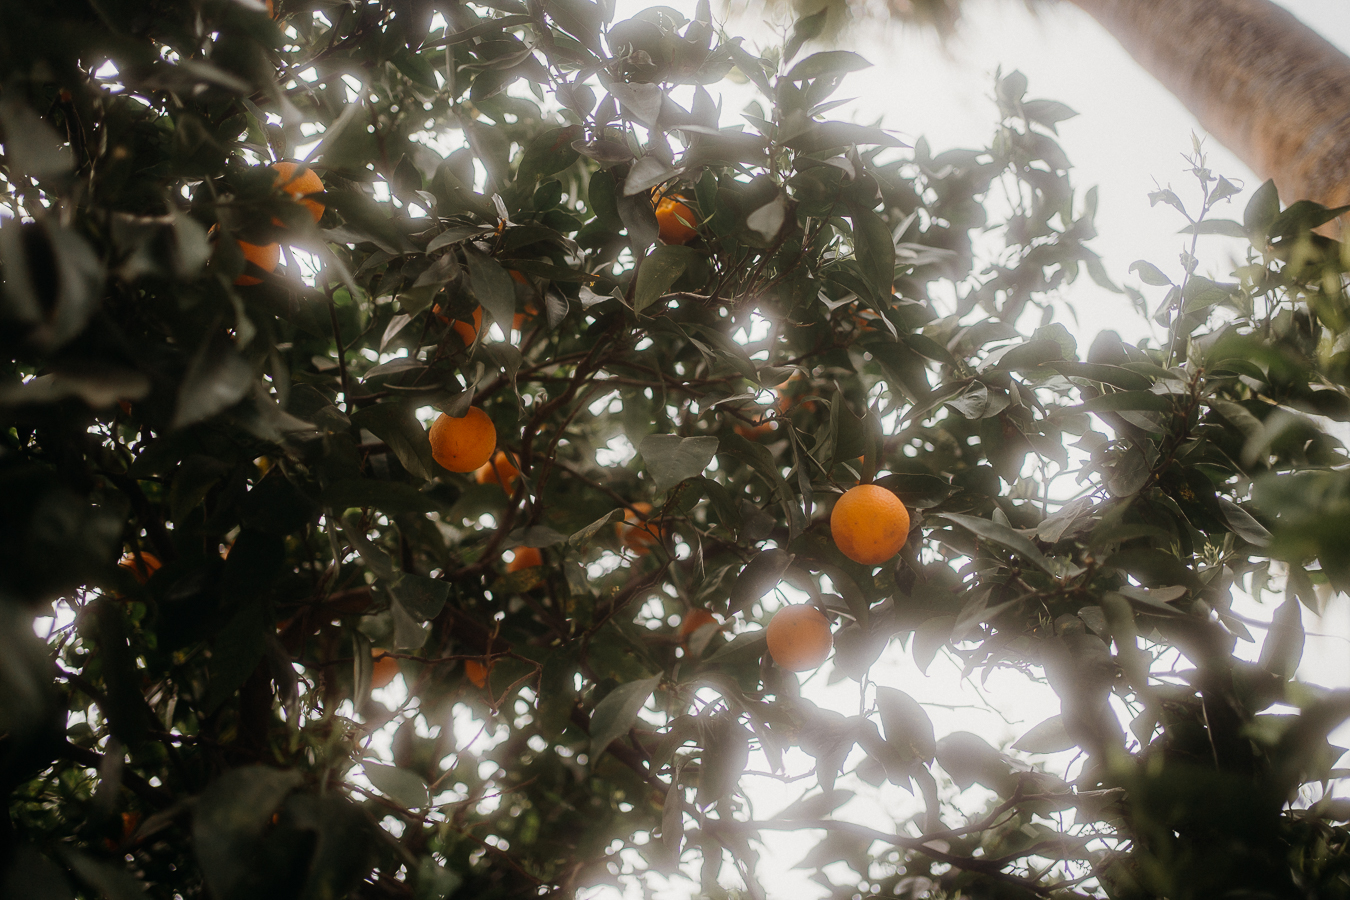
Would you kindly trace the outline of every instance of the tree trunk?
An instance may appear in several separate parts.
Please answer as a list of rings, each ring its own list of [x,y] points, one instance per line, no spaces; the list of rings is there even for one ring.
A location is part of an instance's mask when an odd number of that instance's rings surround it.
[[[1332,207],[1350,203],[1350,58],[1271,0],[1068,0],[1097,19],[1139,62],[1195,114],[1201,125],[1262,177],[1274,180],[1284,203],[1307,198]]]

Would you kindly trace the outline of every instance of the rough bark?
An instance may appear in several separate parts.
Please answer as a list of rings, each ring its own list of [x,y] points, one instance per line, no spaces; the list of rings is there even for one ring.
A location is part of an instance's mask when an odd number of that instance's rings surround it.
[[[1069,0],[1099,21],[1143,67],[1175,94],[1196,116],[1202,126],[1252,168],[1261,178],[1273,178],[1284,203],[1307,198],[1333,207],[1350,203],[1350,58],[1271,0]]]

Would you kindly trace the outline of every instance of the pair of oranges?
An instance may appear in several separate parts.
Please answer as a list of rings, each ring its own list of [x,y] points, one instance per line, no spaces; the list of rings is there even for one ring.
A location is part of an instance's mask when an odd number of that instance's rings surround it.
[[[400,672],[398,659],[375,647],[372,651],[373,662],[372,664],[371,689],[379,689],[388,686]],[[469,681],[479,688],[485,687],[491,666],[475,660],[466,660],[465,665],[465,674]]]
[[[458,334],[466,348],[473,344],[482,328],[483,312],[481,306],[474,307],[470,320],[453,320],[443,313],[440,304],[433,304],[432,313],[442,324],[448,324]],[[532,301],[527,301],[524,312],[514,313],[512,321],[512,331],[522,332],[527,321],[537,315],[538,311]],[[521,271],[511,269],[509,273],[513,281],[522,286],[534,290],[528,279]]]
[[[882,564],[895,557],[907,539],[911,519],[902,501],[891,492],[875,484],[857,485],[843,494],[836,502],[830,518],[831,535],[839,551],[853,561],[870,566]],[[829,621],[819,609],[809,603],[783,607],[770,620],[765,636],[770,655],[778,666],[791,671],[803,671],[816,668],[828,658],[833,646]]]
[[[272,189],[281,189],[308,209],[315,222],[319,221],[325,209],[324,205],[308,196],[325,191],[320,177],[305,165],[291,162],[277,162],[270,166],[276,173]],[[238,244],[246,260],[265,272],[273,272],[280,263],[281,253],[280,244],[275,242],[263,245],[257,245],[238,239]],[[247,274],[240,274],[233,283],[240,286],[251,286],[261,283],[261,279]],[[279,226],[283,224],[279,219],[273,218],[273,224]]]

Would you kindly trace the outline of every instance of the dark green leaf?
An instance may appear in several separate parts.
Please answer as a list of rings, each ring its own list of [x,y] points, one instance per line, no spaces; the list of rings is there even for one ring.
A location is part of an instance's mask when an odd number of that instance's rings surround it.
[[[1271,625],[1261,651],[1259,663],[1262,668],[1279,678],[1287,680],[1293,678],[1302,656],[1305,642],[1305,633],[1302,621],[1302,610],[1296,598],[1290,595],[1275,611]]]
[[[333,483],[323,494],[323,504],[339,512],[352,508],[373,507],[389,514],[430,512],[438,506],[435,500],[410,485],[399,482],[381,481],[370,479],[347,479]]]
[[[642,260],[636,280],[633,298],[634,311],[640,313],[660,300],[670,289],[693,259],[693,251],[687,247],[663,244]]]
[[[857,53],[841,50],[817,52],[794,65],[784,78],[789,81],[802,81],[823,76],[840,75],[870,67],[871,63]]]
[[[922,673],[926,674],[937,653],[951,638],[956,622],[955,616],[945,615],[928,619],[916,629],[911,648],[911,653],[916,665]]]
[[[1171,285],[1171,281],[1158,267],[1145,260],[1136,260],[1129,268],[1129,272],[1137,272],[1141,280],[1147,284],[1156,286]]]
[[[428,786],[424,779],[415,773],[401,768],[367,762],[362,767],[365,774],[375,788],[401,806],[407,809],[419,809],[427,806],[429,802]]]
[[[627,733],[634,725],[640,711],[661,681],[661,675],[619,685],[598,703],[591,717],[590,738],[590,749],[592,760],[597,760],[602,752],[616,739]]]
[[[1148,411],[1155,412],[1171,412],[1174,402],[1169,396],[1142,390],[1122,391],[1105,394],[1087,400],[1075,409],[1079,411],[1090,412]]]
[[[1014,749],[1033,754],[1045,754],[1065,751],[1077,746],[1077,741],[1068,735],[1060,715],[1055,715],[1041,722],[1026,732],[1011,746]]]
[[[992,521],[971,516],[955,514],[945,514],[937,518],[944,518],[967,529],[983,539],[1025,558],[1048,574],[1057,575],[1055,568],[1034,545],[1030,540],[1008,527]],[[1070,563],[1065,565],[1065,571],[1070,574],[1076,574],[1079,570],[1077,566]]]
[[[245,897],[249,890],[266,891],[268,886],[260,882],[270,874],[256,865],[256,858],[262,855],[272,817],[286,799],[286,795],[300,785],[303,779],[298,771],[256,766],[249,766],[228,771],[210,784],[200,798],[194,810],[192,831],[198,862],[214,896],[231,900]]]
[[[466,246],[465,255],[473,294],[493,321],[505,331],[509,331],[516,308],[514,284],[509,274],[497,261],[471,246]]]
[[[427,480],[434,478],[437,469],[431,457],[430,443],[426,431],[416,419],[411,405],[398,401],[388,401],[364,407],[351,415],[354,425],[367,429],[383,440],[395,454],[404,467],[416,478]]]
[[[933,724],[923,707],[909,695],[896,689],[882,686],[877,688],[876,699],[887,743],[899,753],[904,763],[918,762],[927,763],[933,760],[936,749],[936,742]]]
[[[738,576],[731,589],[730,612],[735,614],[749,608],[777,585],[793,558],[792,554],[778,548],[771,548],[759,552],[745,567]]]
[[[879,297],[888,298],[891,294],[895,263],[895,250],[893,238],[889,228],[878,214],[869,209],[854,208],[851,215],[854,233],[855,251],[865,279]]]
[[[253,370],[235,350],[228,340],[216,337],[207,341],[195,355],[178,391],[178,400],[172,427],[181,428],[204,420],[236,404],[248,394],[253,384]]]
[[[1264,244],[1270,229],[1280,212],[1280,204],[1278,191],[1272,178],[1262,184],[1252,195],[1244,211],[1244,226],[1250,239],[1260,245]]]
[[[718,451],[719,442],[717,438],[709,436],[687,438],[666,434],[651,434],[644,438],[639,446],[639,451],[658,491],[666,491],[688,478],[700,477]]]
[[[441,611],[450,594],[451,588],[449,583],[442,580],[416,575],[404,574],[397,579],[390,588],[391,594],[412,614],[423,621],[435,618]]]

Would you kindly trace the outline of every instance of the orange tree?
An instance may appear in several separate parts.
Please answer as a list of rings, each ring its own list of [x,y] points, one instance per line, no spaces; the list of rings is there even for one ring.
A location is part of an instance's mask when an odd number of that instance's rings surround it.
[[[1339,246],[1312,231],[1337,213],[1256,190],[1240,223],[1210,214],[1236,191],[1196,162],[1200,207],[1160,190],[1194,237],[1175,274],[1141,263],[1165,340],[1131,345],[1107,331],[1084,352],[1052,314],[1051,296],[1084,272],[1110,284],[1091,251],[1093,195],[1076,199],[1052,131],[1070,110],[1028,97],[1017,72],[997,81],[1002,122],[988,151],[905,150],[887,130],[829,119],[834,89],[865,62],[850,52],[802,53],[822,20],[800,20],[780,48],[754,52],[714,27],[705,1],[690,21],[664,7],[621,21],[591,0],[470,4],[438,0],[35,0],[6,4],[0,38],[0,268],[0,792],[0,877],[5,897],[530,897],[684,870],[708,896],[762,895],[756,864],[777,830],[821,835],[817,878],[838,897],[1342,897],[1350,895],[1332,730],[1350,711],[1350,697],[1292,681],[1303,643],[1300,608],[1350,584],[1350,476],[1329,422],[1350,419],[1344,263]],[[888,645],[906,642],[921,667],[945,651],[974,672],[1009,666],[1054,688],[1063,710],[1005,749],[967,732],[937,735],[921,704],[868,672]],[[858,683],[861,702],[847,712],[820,707],[767,652],[763,629],[790,595],[833,624],[831,670]],[[910,531],[898,554],[841,553],[829,532],[833,498],[864,482],[903,501]],[[434,460],[426,424],[483,411],[517,476],[448,472]],[[837,782],[908,787],[919,811],[891,823],[849,821]],[[1199,275],[1195,241],[1208,233],[1243,235],[1253,246],[1231,282]],[[809,788],[781,813],[747,801],[751,758],[757,773]],[[734,118],[709,88],[733,72],[759,97]],[[1234,591],[1284,594],[1269,622],[1235,614]],[[674,196],[681,208],[667,244],[654,205]],[[305,164],[309,174],[278,179],[275,162]]]

